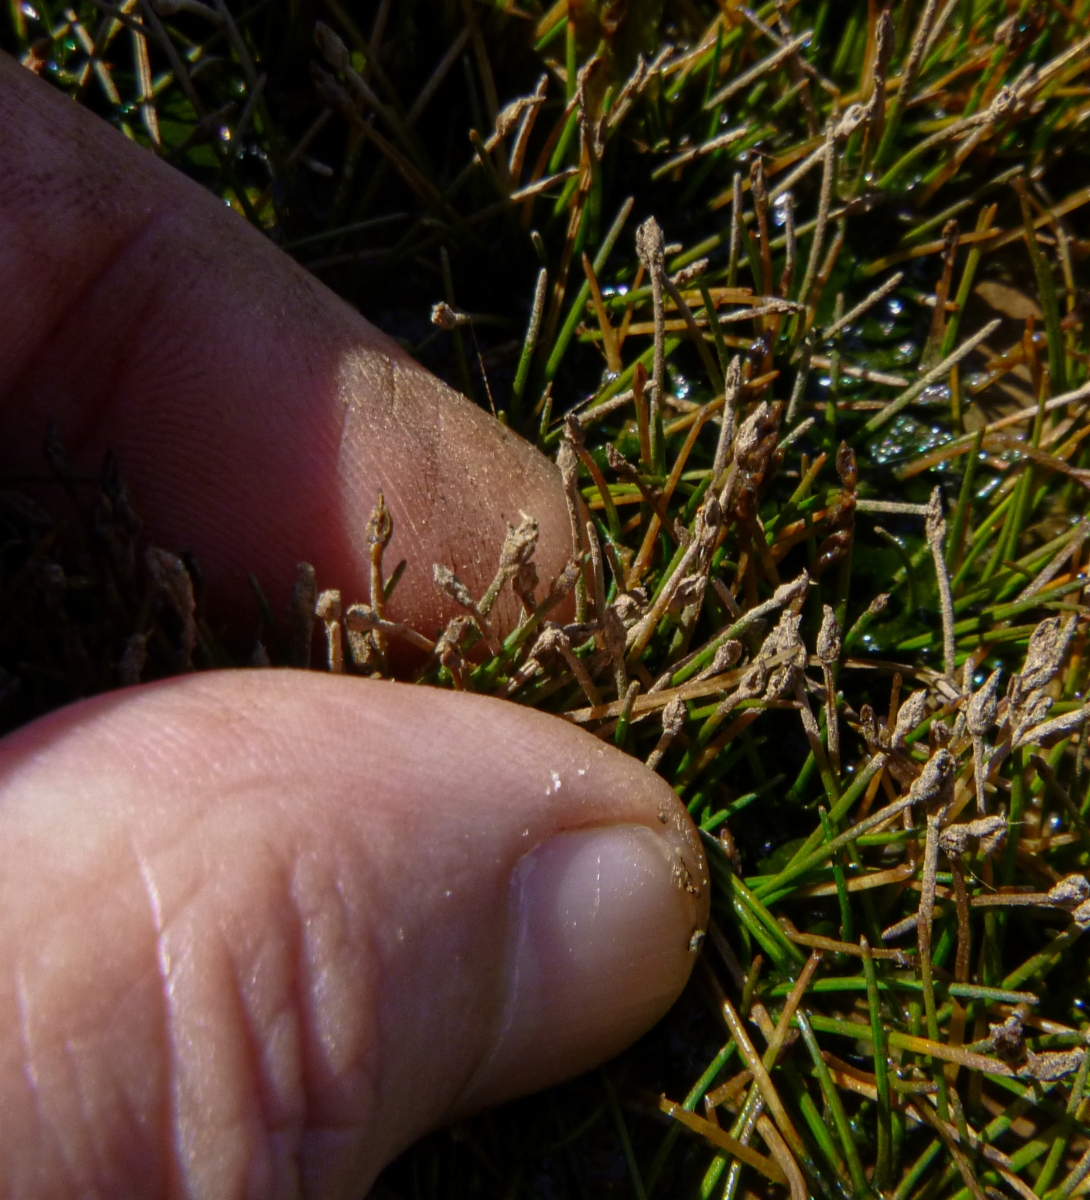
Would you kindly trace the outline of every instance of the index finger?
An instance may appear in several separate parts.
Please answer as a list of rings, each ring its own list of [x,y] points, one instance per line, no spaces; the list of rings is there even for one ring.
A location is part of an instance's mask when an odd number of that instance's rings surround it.
[[[322,585],[340,587],[349,601],[369,595],[366,521],[381,488],[395,521],[389,561],[408,560],[389,615],[431,632],[451,611],[431,579],[433,562],[453,567],[478,595],[494,572],[507,523],[517,523],[520,509],[540,521],[539,568],[545,581],[558,574],[570,551],[567,514],[556,469],[524,441],[446,386],[210,194],[0,54],[0,397],[6,434],[0,460],[6,467],[37,460],[46,424],[52,417],[73,463],[92,471],[108,448],[116,449],[137,506],[157,544],[195,552],[215,594],[230,608],[248,604],[247,574],[253,571],[278,599],[285,597],[300,559],[314,563]],[[497,610],[501,624],[510,624],[515,614],[509,597]]]

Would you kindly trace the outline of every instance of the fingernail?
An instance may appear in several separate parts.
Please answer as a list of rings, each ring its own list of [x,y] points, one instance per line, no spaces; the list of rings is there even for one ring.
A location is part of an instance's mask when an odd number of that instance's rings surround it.
[[[505,1079],[508,1090],[522,1072],[539,1084],[570,1075],[610,1056],[638,1037],[668,1009],[687,982],[700,938],[697,903],[685,884],[687,875],[675,849],[663,838],[640,824],[581,829],[554,835],[521,860],[513,874],[506,968],[506,1000],[495,1046],[482,1074]]]

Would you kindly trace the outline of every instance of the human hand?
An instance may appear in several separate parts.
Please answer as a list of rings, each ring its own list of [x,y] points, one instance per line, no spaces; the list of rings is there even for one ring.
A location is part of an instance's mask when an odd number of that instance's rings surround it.
[[[9,1195],[359,1196],[384,1163],[429,1127],[565,1077],[622,1048],[665,1011],[688,979],[691,935],[708,919],[706,869],[697,836],[671,788],[629,758],[561,721],[499,701],[340,677],[266,671],[209,673],[99,697],[39,720],[0,743],[0,1176]],[[156,543],[192,547],[227,608],[243,606],[249,569],[282,591],[303,556],[351,596],[367,594],[366,518],[380,486],[398,520],[391,552],[410,561],[391,615],[429,630],[449,615],[426,573],[434,561],[450,563],[478,594],[490,578],[505,525],[521,507],[539,518],[541,575],[556,575],[567,556],[568,523],[554,469],[533,450],[433,378],[222,205],[6,59],[0,59],[0,377],[6,466],[29,461],[51,416],[75,461],[93,463],[114,446]]]

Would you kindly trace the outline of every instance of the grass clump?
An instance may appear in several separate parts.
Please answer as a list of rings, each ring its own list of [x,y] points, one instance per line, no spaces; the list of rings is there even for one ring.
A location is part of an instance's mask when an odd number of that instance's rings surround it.
[[[391,640],[410,637],[429,655],[419,681],[494,694],[551,711],[644,759],[674,785],[702,830],[714,877],[713,924],[692,988],[660,1029],[601,1072],[429,1138],[385,1174],[378,1195],[890,1196],[1078,1196],[1090,1178],[1090,1110],[1086,1107],[1090,816],[1086,747],[1089,362],[1084,325],[1090,44],[1090,3],[778,0],[758,8],[708,2],[344,4],[79,3],[63,11],[38,0],[12,6],[8,42],[29,64],[208,185],[438,371],[558,458],[572,514],[572,559],[558,580],[536,580],[533,519],[510,531],[493,588],[479,598],[441,567],[435,579],[465,614],[428,638],[388,622],[382,604],[399,577],[382,559],[394,512],[374,511],[372,605],[350,604],[304,571],[287,626],[266,605],[257,657],[305,663],[317,621],[329,669],[381,674]],[[42,514],[10,504],[1,626],[9,722],[116,681],[231,660],[204,621],[197,569],[159,551],[144,556],[112,464],[94,502],[124,534],[125,592],[99,529],[76,590]],[[524,623],[500,644],[487,617],[503,586],[522,599]],[[54,448],[51,467],[87,509],[88,503]],[[577,618],[559,626],[550,614],[572,592]]]

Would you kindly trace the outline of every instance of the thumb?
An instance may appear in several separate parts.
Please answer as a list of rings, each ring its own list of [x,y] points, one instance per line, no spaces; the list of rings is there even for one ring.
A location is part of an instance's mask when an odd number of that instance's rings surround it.
[[[384,683],[273,671],[205,675],[104,696],[60,712],[10,736],[0,750],[0,1173],[6,1192],[40,1195],[360,1195],[384,1164],[424,1131],[457,1115],[576,1073],[631,1042],[665,1011],[685,984],[709,909],[706,867],[695,831],[670,787],[619,752],[556,719],[496,701]]]

